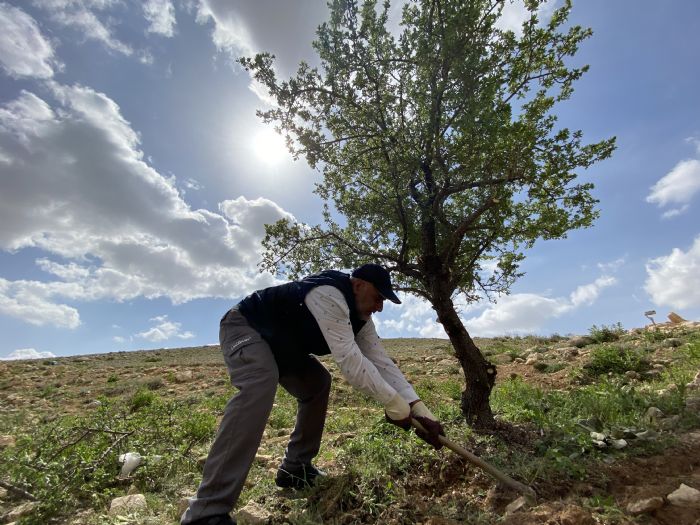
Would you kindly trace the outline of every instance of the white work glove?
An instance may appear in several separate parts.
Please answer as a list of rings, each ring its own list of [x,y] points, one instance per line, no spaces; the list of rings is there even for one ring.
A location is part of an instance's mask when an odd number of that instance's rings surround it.
[[[423,417],[430,419],[434,421],[439,421],[431,412],[421,400],[418,400],[411,405],[410,413],[414,418]]]
[[[441,424],[425,405],[422,401],[418,400],[411,403],[411,416],[423,426],[425,433],[416,429],[416,434],[422,439],[434,447],[439,450],[443,445],[440,440],[440,436],[444,436],[445,434]]]
[[[387,421],[406,430],[410,429],[411,425],[410,419],[411,411],[410,405],[397,393],[396,393],[389,402],[386,403],[385,408],[385,416]]]

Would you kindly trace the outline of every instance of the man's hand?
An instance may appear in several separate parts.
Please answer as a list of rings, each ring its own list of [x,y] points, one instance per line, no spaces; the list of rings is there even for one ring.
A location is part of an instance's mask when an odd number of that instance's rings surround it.
[[[387,421],[405,430],[409,430],[411,427],[410,417],[411,419],[411,406],[397,393],[385,406],[385,416]]]
[[[410,403],[411,416],[421,424],[425,430],[425,432],[416,429],[416,434],[422,439],[438,450],[444,446],[440,441],[439,436],[445,434],[441,424],[437,419],[423,403],[422,401],[418,400]]]

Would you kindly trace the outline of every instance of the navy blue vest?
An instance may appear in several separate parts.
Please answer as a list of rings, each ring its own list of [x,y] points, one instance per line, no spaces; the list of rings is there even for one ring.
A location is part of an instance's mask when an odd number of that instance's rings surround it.
[[[316,286],[329,285],[341,291],[349,307],[350,313],[349,321],[355,336],[366,323],[357,314],[352,284],[349,275],[335,270],[330,270],[305,277],[301,280],[256,291],[240,301],[236,307],[254,329],[259,332],[270,346],[281,373],[303,366],[308,354],[323,355],[329,354],[330,350],[315,319],[304,303],[305,296]]]

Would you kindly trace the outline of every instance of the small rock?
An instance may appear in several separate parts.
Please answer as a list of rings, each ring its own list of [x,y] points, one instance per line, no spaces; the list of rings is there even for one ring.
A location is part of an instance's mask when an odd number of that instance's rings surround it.
[[[659,420],[659,427],[664,430],[671,430],[677,427],[680,420],[680,415],[675,415]]]
[[[682,483],[679,488],[667,496],[668,501],[673,505],[689,508],[700,509],[700,490],[698,490]]]
[[[7,514],[4,517],[6,521],[15,521],[21,518],[30,514],[37,505],[37,502],[28,502],[14,508]]]
[[[514,363],[518,364],[522,364],[526,361],[523,359],[518,357],[513,360]]]
[[[5,488],[1,487],[0,488],[0,500],[7,498],[8,492]]]
[[[175,381],[179,383],[182,383],[190,381],[193,379],[193,374],[192,370],[185,370],[179,372],[175,374]]]
[[[86,405],[87,408],[97,408],[101,406],[102,406],[102,402],[98,400],[93,400]]]
[[[239,525],[253,525],[264,524],[270,519],[271,515],[268,511],[254,501],[250,501],[247,505],[238,511],[236,518]]]
[[[119,515],[141,510],[145,510],[147,507],[147,503],[144,494],[134,494],[116,498],[111,501],[109,512],[110,514]]]
[[[624,439],[614,439],[610,441],[613,448],[619,450],[624,448],[628,446],[628,442]]]
[[[575,347],[565,347],[560,350],[561,353],[563,358],[569,361],[573,360],[575,357],[579,355],[579,350]]]
[[[534,365],[538,363],[539,361],[539,355],[537,354],[531,354],[533,355],[529,356],[525,362],[526,365]]]
[[[680,347],[683,343],[682,339],[676,338],[669,338],[664,341],[664,345],[675,348]]]
[[[646,421],[652,424],[657,424],[658,420],[664,417],[664,415],[662,411],[656,407],[649,407],[645,415],[645,421]]]
[[[687,322],[687,320],[681,317],[681,316],[674,312],[670,312],[667,317],[671,323],[676,324],[683,323]]]
[[[12,447],[14,447],[16,442],[15,437],[11,435],[0,435],[0,449]]]
[[[505,513],[506,515],[515,513],[527,507],[527,502],[524,496],[521,496],[506,506]]]
[[[632,515],[637,515],[646,513],[650,513],[660,508],[664,505],[664,499],[661,497],[653,497],[647,499],[639,500],[628,504],[627,508],[627,512]]]
[[[686,390],[694,391],[699,390],[700,390],[700,372],[698,372],[698,373],[692,381],[686,385]]]
[[[659,434],[655,431],[650,429],[640,432],[636,433],[636,438],[642,440],[652,440],[657,438]]]
[[[578,348],[582,348],[593,343],[593,341],[590,337],[586,336],[582,336],[578,337],[574,337],[567,342],[572,346]]]
[[[700,414],[700,396],[694,396],[686,399],[685,406],[688,411],[692,413],[696,413]]]
[[[641,375],[637,372],[632,370],[628,370],[630,371],[625,372],[625,376],[627,379],[634,380],[639,380],[641,379]]]
[[[197,464],[198,466],[203,468],[206,462],[208,456],[206,455],[204,455],[197,458]]]

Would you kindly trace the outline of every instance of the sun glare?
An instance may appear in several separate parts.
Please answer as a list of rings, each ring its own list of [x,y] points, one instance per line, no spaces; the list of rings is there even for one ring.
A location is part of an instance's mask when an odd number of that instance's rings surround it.
[[[256,134],[253,138],[253,149],[258,159],[268,164],[277,164],[289,157],[283,137],[270,128],[265,128]]]

